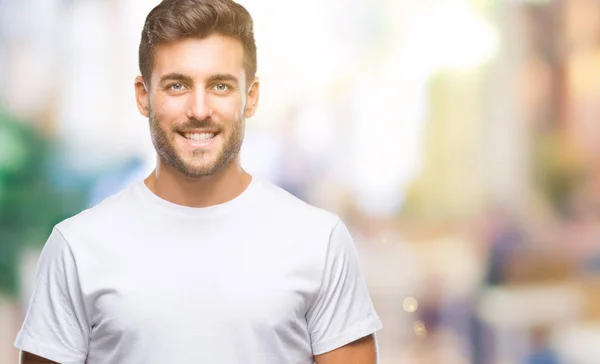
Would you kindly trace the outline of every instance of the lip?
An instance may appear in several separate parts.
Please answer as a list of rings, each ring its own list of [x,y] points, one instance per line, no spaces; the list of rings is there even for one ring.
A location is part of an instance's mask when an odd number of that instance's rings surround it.
[[[221,131],[218,130],[210,129],[188,129],[184,130],[181,130],[177,131],[181,134],[190,133],[210,133],[217,134]]]
[[[190,146],[193,148],[204,148],[208,147],[214,143],[220,134],[219,132],[207,131],[203,130],[203,131],[194,130],[192,131],[188,131],[180,132],[178,133],[181,138],[182,139]],[[208,132],[216,134],[211,138],[206,140],[198,141],[189,139],[184,136],[185,133],[210,133]]]

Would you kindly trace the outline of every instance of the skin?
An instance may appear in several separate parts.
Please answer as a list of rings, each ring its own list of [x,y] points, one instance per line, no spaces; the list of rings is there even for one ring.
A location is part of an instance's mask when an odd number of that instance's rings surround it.
[[[46,359],[32,354],[27,352],[21,352],[20,361],[21,364],[46,364],[50,363],[54,364],[58,364],[58,363]]]
[[[147,187],[158,196],[175,204],[192,207],[206,207],[224,203],[238,196],[247,188],[252,178],[240,165],[239,152],[244,136],[245,119],[254,115],[259,101],[259,79],[248,80],[244,67],[244,54],[241,42],[233,38],[215,34],[202,39],[188,38],[160,45],[156,49],[152,73],[146,83],[140,75],[134,80],[137,106],[141,114],[148,118],[152,141],[157,152],[157,162],[155,170],[144,180]],[[316,364],[376,364],[375,339],[370,335],[338,349],[315,357]],[[207,132],[216,133],[209,143],[192,142],[185,138],[186,132]],[[53,362],[28,353],[22,353],[22,364],[49,363]]]
[[[147,86],[139,76],[136,80],[135,87],[138,110],[149,119],[152,139],[157,152],[157,169],[144,181],[149,189],[163,199],[183,206],[204,207],[224,203],[241,194],[250,183],[251,177],[240,165],[239,152],[243,139],[245,120],[255,114],[259,96],[259,82],[256,78],[248,83],[244,66],[244,56],[242,44],[236,39],[218,35],[213,35],[203,39],[190,38],[158,46],[155,53],[154,68]],[[180,134],[184,131],[214,131],[219,132],[209,145],[204,147],[193,146]]]

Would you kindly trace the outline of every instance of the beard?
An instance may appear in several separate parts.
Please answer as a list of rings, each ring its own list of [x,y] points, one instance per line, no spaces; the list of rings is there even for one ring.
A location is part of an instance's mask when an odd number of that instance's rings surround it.
[[[230,133],[228,136],[222,126],[209,119],[200,120],[194,119],[189,119],[185,122],[174,125],[170,130],[165,130],[161,125],[161,120],[150,110],[149,124],[152,142],[157,152],[160,159],[186,177],[195,178],[207,177],[215,174],[230,164],[236,159],[240,152],[244,136],[244,127],[245,121],[243,117],[238,120],[232,120]],[[175,139],[180,132],[193,129],[208,129],[212,131],[218,131],[218,136],[223,138],[222,148],[218,151],[216,156],[212,155],[211,151],[200,149],[194,150],[189,157],[177,151]]]

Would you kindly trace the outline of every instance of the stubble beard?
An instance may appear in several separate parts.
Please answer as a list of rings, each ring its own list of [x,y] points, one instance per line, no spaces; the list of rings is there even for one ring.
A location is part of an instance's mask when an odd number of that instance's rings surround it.
[[[234,162],[240,152],[244,137],[244,129],[245,121],[243,117],[238,120],[231,121],[232,126],[230,136],[226,135],[224,130],[220,126],[209,119],[200,120],[192,119],[180,124],[175,125],[170,132],[165,131],[161,125],[160,119],[157,119],[154,113],[150,110],[149,124],[152,142],[159,157],[162,161],[170,166],[183,175],[190,178],[198,178],[211,176],[217,173],[227,166]],[[191,157],[186,158],[178,153],[175,147],[175,139],[179,130],[193,129],[196,128],[206,128],[217,129],[220,131],[217,137],[225,138],[222,149],[218,153],[216,157],[211,158],[209,154],[206,150],[198,149],[193,151]]]

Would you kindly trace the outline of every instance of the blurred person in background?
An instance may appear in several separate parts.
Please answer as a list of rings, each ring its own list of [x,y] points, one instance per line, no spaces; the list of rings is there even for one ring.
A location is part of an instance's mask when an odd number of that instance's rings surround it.
[[[157,153],[156,167],[149,176],[87,210],[56,225],[46,243],[39,260],[34,289],[26,317],[14,345],[22,351],[22,363],[278,363],[376,363],[376,333],[382,326],[366,287],[353,239],[338,216],[307,204],[270,183],[255,179],[242,168],[238,154],[244,138],[245,119],[254,115],[259,99],[253,21],[245,8],[230,0],[164,0],[147,15],[139,49],[140,76],[134,81],[138,109],[149,121],[152,140]]]

